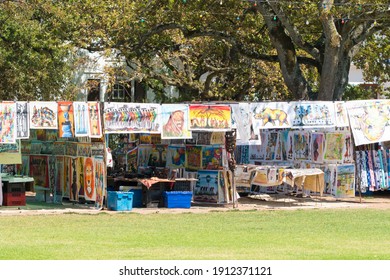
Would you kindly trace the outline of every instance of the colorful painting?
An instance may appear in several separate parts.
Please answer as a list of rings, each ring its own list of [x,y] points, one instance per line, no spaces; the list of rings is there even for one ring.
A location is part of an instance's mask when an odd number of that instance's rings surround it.
[[[250,108],[252,115],[252,121],[254,130],[272,128],[287,128],[292,126],[288,119],[288,114],[289,104],[284,102],[271,102],[267,103],[251,103]]]
[[[147,167],[149,162],[150,155],[152,151],[153,146],[151,145],[139,145],[138,148],[138,157],[137,166],[140,167]]]
[[[336,197],[354,197],[355,195],[355,165],[351,164],[349,165],[337,165],[337,169],[336,173],[337,179],[336,183],[336,187],[334,195]]]
[[[89,129],[88,120],[88,104],[85,102],[73,102],[74,114],[74,126],[75,136],[78,137],[88,136],[88,127]]]
[[[100,103],[98,102],[89,102],[87,103],[88,107],[88,127],[89,137],[94,138],[101,138],[102,136],[101,120],[100,115]]]
[[[334,112],[335,108],[333,102],[321,101],[315,102],[304,101],[300,102],[290,102],[289,105],[290,106],[288,115],[289,119],[289,123],[295,128],[308,127],[334,127],[336,123],[335,122],[335,116]]]
[[[126,171],[132,172],[133,173],[137,173],[138,167],[138,147],[134,147],[133,149],[129,150],[126,154]]]
[[[294,160],[309,160],[310,158],[310,136],[309,132],[303,131],[295,131],[293,135],[293,146],[292,144],[293,150],[293,154]]]
[[[77,155],[80,157],[91,157],[91,144],[89,143],[77,143]]]
[[[94,173],[94,163],[93,158],[89,157],[85,158],[81,158],[84,160],[84,177],[83,175],[84,182],[83,187],[84,185],[84,198],[87,200],[91,201],[95,201],[96,199],[95,185],[94,178],[95,180]]]
[[[17,138],[22,139],[28,139],[30,135],[29,121],[28,110],[28,103],[26,102],[16,102],[16,113],[17,133]]]
[[[77,177],[78,183],[77,181],[78,189],[78,196],[79,198],[82,197],[84,198],[85,192],[85,185],[84,187],[85,179],[85,165],[84,167],[85,161],[85,157],[78,157],[77,172]]]
[[[190,123],[189,130],[210,130],[212,131],[219,130],[227,131],[225,130],[231,130],[231,109],[229,105],[189,105],[189,119]]]
[[[38,186],[45,187],[49,188],[49,183],[48,156],[44,156],[32,155],[30,157],[30,165],[29,163],[30,171],[30,177],[34,177],[35,185]]]
[[[263,144],[265,151],[265,160],[277,160],[277,157],[280,161],[280,152],[278,156],[276,155],[277,149],[277,148],[279,140],[278,138],[279,134],[277,131],[266,131],[266,142],[265,140]]]
[[[341,163],[343,159],[343,148],[345,140],[345,135],[342,133],[326,133],[325,140],[325,146],[324,161],[329,162],[336,162]]]
[[[72,158],[70,157],[64,157],[64,181],[62,193],[64,198],[70,198],[70,192],[72,176]]]
[[[191,170],[197,170],[202,169],[202,146],[187,146],[186,149],[186,169]]]
[[[354,162],[353,153],[353,148],[352,137],[350,133],[346,133],[345,136],[345,141],[343,147],[343,163],[350,163]]]
[[[249,164],[249,145],[237,145],[235,151],[235,159],[237,164],[241,164],[246,165],[244,164]]]
[[[264,160],[265,156],[265,149],[263,145],[249,145],[249,160],[252,162],[258,160]]]
[[[167,161],[167,167],[176,168],[180,168],[185,167],[186,157],[186,147],[184,146],[168,146]]]
[[[373,143],[390,141],[390,100],[363,100],[361,101],[348,101],[346,104],[350,121],[350,125],[354,139],[354,142],[356,146]]]
[[[219,171],[209,170],[198,170],[196,186],[194,187],[194,191],[193,200],[196,201],[201,202],[218,203],[218,189],[219,175]]]
[[[16,125],[16,104],[13,102],[5,102],[5,101],[0,103],[0,144],[9,143],[16,143],[17,130]]]
[[[153,145],[152,150],[149,157],[148,166],[159,167],[164,167],[166,166],[167,156],[167,145]]]
[[[222,163],[222,147],[214,146],[203,146],[202,149],[202,169],[213,170],[218,170],[223,168]]]
[[[79,198],[79,191],[80,185],[79,187],[78,172],[78,158],[76,157],[71,157],[70,160],[71,158],[70,164],[71,162],[70,169],[69,179],[70,185],[70,195],[69,200],[72,201],[78,202]]]
[[[342,101],[336,101],[334,102],[335,110],[335,114],[336,126],[339,127],[347,127],[349,126],[349,122],[348,115],[346,107],[346,103]]]
[[[103,205],[105,193],[106,185],[105,187],[106,177],[105,167],[103,159],[98,158],[94,158],[94,176],[95,190],[96,194],[95,205],[94,207],[99,210],[103,208],[104,205]]]
[[[161,135],[162,139],[187,139],[192,138],[192,134],[188,127],[188,121],[189,105],[185,104],[163,104],[161,107],[161,115],[162,131]]]
[[[56,102],[30,102],[29,105],[30,129],[58,129],[58,123],[57,119],[58,113],[58,106]]]
[[[56,173],[55,179],[54,198],[54,202],[58,203],[62,201],[63,192],[66,179],[64,173],[64,157],[62,156],[56,156],[56,164],[55,175]]]
[[[58,104],[58,134],[60,138],[69,138],[74,137],[74,113],[73,102],[63,101],[59,101]]]
[[[111,102],[109,103],[104,103],[104,114],[103,112],[104,130],[105,133],[124,133],[135,132],[139,133],[143,132],[148,133],[161,133],[160,121],[161,113],[161,104],[135,103],[123,103]]]
[[[236,128],[237,138],[237,145],[248,144],[248,142],[255,144],[261,144],[261,142],[257,142],[259,139],[259,129],[255,132],[252,120],[252,115],[250,111],[250,103],[237,103],[235,104],[231,104],[232,116],[232,128]]]
[[[317,132],[311,134],[311,142],[310,146],[311,160],[314,162],[318,163],[322,163],[324,158],[324,150],[325,138],[323,133],[317,133]]]

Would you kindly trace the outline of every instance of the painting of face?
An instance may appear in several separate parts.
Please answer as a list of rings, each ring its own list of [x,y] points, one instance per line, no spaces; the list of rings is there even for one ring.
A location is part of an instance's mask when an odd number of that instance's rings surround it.
[[[84,182],[85,194],[88,198],[93,200],[94,192],[94,184],[93,167],[93,163],[92,158],[86,158],[85,161],[85,167],[84,172],[85,170],[84,178]]]

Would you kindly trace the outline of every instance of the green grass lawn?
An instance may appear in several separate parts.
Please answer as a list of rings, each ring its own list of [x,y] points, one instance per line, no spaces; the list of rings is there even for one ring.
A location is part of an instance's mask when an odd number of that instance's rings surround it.
[[[26,216],[0,216],[0,260],[136,260],[209,260],[213,259],[230,260],[262,259],[267,260],[326,260],[330,259],[335,260],[386,260],[390,259],[390,211],[367,209],[339,209],[335,210],[239,211],[215,212],[199,214],[190,213],[176,214],[138,214],[129,212],[113,214],[100,213],[96,215],[76,214]]]

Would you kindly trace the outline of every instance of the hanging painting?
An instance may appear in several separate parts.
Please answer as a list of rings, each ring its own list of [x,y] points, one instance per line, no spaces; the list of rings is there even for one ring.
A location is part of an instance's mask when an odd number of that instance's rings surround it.
[[[161,115],[162,131],[161,135],[162,139],[187,139],[192,138],[191,132],[188,128],[188,120],[189,106],[186,104],[163,104],[161,107]]]
[[[305,131],[295,131],[293,135],[293,146],[292,144],[293,150],[293,154],[294,160],[300,161],[305,160],[309,160],[310,154],[310,136],[309,132]]]
[[[149,161],[150,155],[152,151],[153,146],[151,145],[139,145],[138,148],[138,157],[137,166],[140,167],[147,167]]]
[[[58,115],[58,106],[56,102],[29,102],[29,107],[30,129],[58,129],[57,113]]]
[[[104,110],[103,117],[105,133],[127,133],[131,132],[136,133],[160,133],[161,131],[160,123],[161,111],[160,104],[146,103],[126,103],[106,102],[104,105]]]
[[[84,198],[88,201],[95,201],[96,198],[94,178],[94,171],[93,158],[89,157],[85,158],[83,158],[84,162],[84,185],[83,183],[84,189]]]
[[[185,167],[186,153],[186,147],[184,146],[168,146],[167,161],[167,167],[174,168],[180,168]]]
[[[17,130],[16,125],[17,125],[16,120],[16,104],[13,102],[7,102],[5,101],[0,103],[0,144],[15,143],[16,143]]]
[[[16,112],[17,132],[17,138],[22,139],[28,139],[30,135],[29,123],[28,110],[28,103],[26,102],[16,102]]]
[[[95,158],[94,159],[94,179],[96,196],[94,208],[99,210],[103,208],[104,205],[103,205],[105,193],[104,192],[105,188],[106,176],[105,168],[103,159]]]
[[[80,200],[80,196],[81,197],[85,199],[85,184],[84,186],[85,180],[85,176],[86,172],[85,167],[85,157],[80,157],[79,155],[78,159],[77,170],[77,178],[78,184],[77,182],[78,188],[78,196]]]
[[[304,101],[300,102],[289,102],[290,110],[288,115],[289,119],[289,123],[291,123],[293,127],[297,128],[308,127],[335,127],[335,119],[334,112],[335,108],[333,102],[322,101],[318,102],[310,101]]]
[[[342,101],[336,101],[334,102],[335,110],[335,114],[336,126],[339,127],[349,127],[349,123],[347,110],[346,107],[346,103]]]
[[[67,156],[65,157],[64,158],[64,173],[63,175],[65,179],[64,181],[62,193],[64,198],[70,198],[70,192],[72,176],[72,158]]]
[[[79,200],[79,187],[80,189],[78,177],[77,175],[79,173],[77,172],[78,168],[78,158],[76,157],[71,157],[71,165],[69,177],[70,181],[70,195],[69,200],[71,201],[75,201],[75,202]]]
[[[360,100],[358,101],[350,101],[346,103],[350,121],[350,125],[354,138],[354,142],[356,146],[373,143],[390,141],[390,100]]]
[[[256,138],[254,131],[250,109],[250,103],[236,103],[230,105],[232,112],[232,128],[235,128],[237,132],[237,145],[247,144],[253,135],[253,139]]]
[[[167,145],[153,145],[151,153],[149,157],[148,166],[157,167],[164,167],[166,166],[167,154]]]
[[[334,162],[341,163],[343,159],[343,146],[345,141],[345,137],[344,133],[326,133],[325,138],[325,144],[324,161],[329,162]]]
[[[132,173],[137,173],[138,167],[138,147],[134,147],[126,153],[126,171],[128,171]]]
[[[187,146],[186,149],[186,169],[191,170],[197,170],[202,169],[202,146]]]
[[[335,193],[333,193],[335,197],[354,197],[355,195],[355,165],[351,164],[347,165],[337,165],[337,169],[336,174],[337,177]]]
[[[249,145],[237,145],[235,151],[235,159],[237,164],[239,164],[244,165],[249,164]]]
[[[88,104],[85,102],[73,102],[74,114],[74,124],[75,136],[79,137],[88,136]]]
[[[100,103],[98,102],[89,102],[87,103],[88,107],[88,127],[89,137],[94,138],[101,138],[102,136],[101,122],[100,113]]]
[[[218,193],[219,171],[213,170],[198,170],[196,186],[194,188],[194,193],[193,200],[196,201],[201,202],[218,203]]]
[[[265,102],[263,103],[251,103],[250,108],[252,115],[252,121],[254,130],[272,128],[287,128],[292,126],[288,119],[288,111],[290,107],[288,103],[282,102]]]
[[[222,147],[214,146],[203,146],[202,149],[202,169],[212,170],[216,170],[223,169],[222,162]]]
[[[60,138],[69,138],[74,137],[74,113],[73,102],[63,101],[59,101],[58,104],[58,134]]]
[[[314,134],[314,131],[311,135],[311,144],[310,148],[311,158],[312,161],[317,163],[321,163],[323,162],[324,154],[324,148],[325,138],[323,133],[315,132]]]
[[[190,123],[189,130],[210,130],[214,131],[216,130],[220,130],[224,131],[231,130],[231,109],[229,105],[189,105],[189,119]]]

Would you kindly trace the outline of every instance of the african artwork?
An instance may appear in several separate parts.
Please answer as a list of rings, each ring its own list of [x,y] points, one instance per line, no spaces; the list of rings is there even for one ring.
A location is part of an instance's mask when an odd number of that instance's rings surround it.
[[[30,129],[58,129],[57,113],[58,115],[58,106],[56,102],[29,102],[30,122]]]
[[[225,131],[231,129],[231,109],[229,105],[202,105],[189,105],[189,119],[190,123],[189,130],[221,130]]]
[[[0,143],[4,144],[5,143],[15,143],[16,141],[16,104],[13,102],[1,102],[0,105]]]
[[[100,138],[102,137],[102,133],[100,117],[100,109],[99,102],[88,102],[88,118],[89,130],[88,128],[89,133],[89,137],[94,138]]]
[[[120,103],[113,102],[109,103],[105,103],[104,106],[103,118],[104,124],[104,133],[127,133],[131,132],[144,133],[161,133],[160,120],[160,114],[161,107],[159,104],[137,103]]]
[[[88,136],[88,106],[86,102],[73,102],[74,112],[74,122],[75,136],[80,137],[84,136]]]
[[[253,125],[255,130],[259,129],[272,128],[282,128],[291,127],[291,124],[288,119],[288,110],[289,106],[287,103],[277,102],[271,102],[269,103],[251,103],[250,109],[252,113],[252,117]]]
[[[28,114],[28,103],[26,102],[16,102],[16,113],[17,133],[17,138],[20,139],[28,139],[30,135],[29,123]]]
[[[326,136],[325,142],[325,146],[324,161],[331,162],[340,162],[341,164],[343,157],[343,146],[345,139],[345,134],[341,133],[327,133]]]
[[[390,100],[361,100],[357,101],[353,101],[347,102],[347,109],[350,121],[350,124],[354,140],[356,146],[372,143],[388,141],[390,140]]]
[[[299,128],[302,127],[331,127],[335,126],[334,106],[333,102],[327,102],[323,101],[319,102],[308,102],[301,101],[303,102],[290,102],[289,104],[290,110],[288,115],[289,117],[289,121],[293,127]]]
[[[219,171],[209,170],[199,170],[197,174],[197,178],[198,180],[194,189],[194,195],[193,197],[194,201],[218,203],[218,191],[219,175]]]
[[[335,113],[336,125],[338,127],[345,127],[349,126],[348,113],[347,115],[346,103],[342,101],[338,101],[334,102],[335,109]]]
[[[94,176],[94,165],[93,158],[89,157],[85,158],[83,158],[84,162],[84,196],[86,200],[89,200],[94,201],[96,198]]]
[[[323,133],[312,133],[311,136],[311,142],[310,146],[311,160],[314,162],[318,163],[322,163],[323,162],[324,152],[324,148],[325,138]]]
[[[189,131],[188,126],[188,116],[189,106],[186,104],[165,104],[161,106],[161,113],[162,131],[161,135],[162,139],[188,139],[192,137],[191,131]]]
[[[58,129],[59,137],[62,138],[67,138],[74,137],[74,115],[73,102],[64,101],[60,101],[59,103],[58,101]]]

